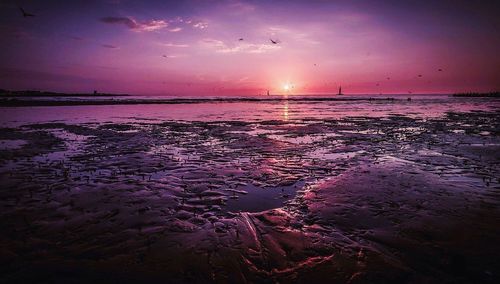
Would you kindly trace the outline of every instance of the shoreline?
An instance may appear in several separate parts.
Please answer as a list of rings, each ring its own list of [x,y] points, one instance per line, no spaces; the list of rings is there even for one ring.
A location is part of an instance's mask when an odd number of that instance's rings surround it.
[[[210,103],[228,103],[251,102],[281,102],[285,101],[298,102],[318,102],[341,101],[402,101],[407,99],[398,99],[389,97],[387,98],[271,98],[267,99],[251,98],[226,98],[204,99],[152,99],[112,100],[67,100],[63,101],[41,100],[29,100],[7,99],[0,99],[0,107],[17,107],[40,106],[68,106],[91,105],[134,105],[157,104],[187,104]]]

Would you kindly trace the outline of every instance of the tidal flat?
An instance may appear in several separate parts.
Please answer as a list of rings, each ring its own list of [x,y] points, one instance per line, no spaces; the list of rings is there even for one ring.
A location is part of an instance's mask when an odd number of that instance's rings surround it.
[[[309,102],[307,115],[297,114],[302,108],[293,102],[273,102],[271,106],[237,120],[233,112],[207,115],[205,119],[192,118],[168,119],[137,117],[122,111],[116,117],[94,120],[99,115],[91,114],[82,119],[55,118],[60,107],[16,109],[17,113],[36,111],[50,114],[45,121],[29,121],[3,116],[0,132],[0,267],[1,282],[84,283],[90,282],[259,283],[378,283],[398,282],[415,283],[495,282],[500,275],[500,226],[500,114],[497,101],[467,101],[468,108],[414,102],[343,103],[327,108]],[[214,103],[211,108],[232,110],[231,103],[223,106]],[[199,108],[197,104],[170,107]],[[350,112],[341,112],[346,106]]]

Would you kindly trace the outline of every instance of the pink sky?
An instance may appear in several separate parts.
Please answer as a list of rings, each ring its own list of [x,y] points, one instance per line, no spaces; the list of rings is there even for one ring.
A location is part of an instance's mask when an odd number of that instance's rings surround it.
[[[287,85],[291,94],[320,93],[336,92],[340,84],[346,93],[445,93],[461,91],[491,91],[500,89],[500,57],[496,54],[500,48],[499,23],[491,10],[495,2],[472,6],[465,1],[426,1],[402,3],[395,0],[376,4],[371,1],[192,1],[89,1],[60,4],[55,1],[44,2],[26,1],[23,7],[37,16],[30,18],[23,18],[14,2],[2,4],[0,31],[3,41],[0,68],[0,89],[33,89],[69,92],[90,92],[96,89],[102,92],[146,94],[231,95],[255,95],[269,90],[273,93],[284,93]],[[279,44],[273,44],[270,39],[279,40]]]

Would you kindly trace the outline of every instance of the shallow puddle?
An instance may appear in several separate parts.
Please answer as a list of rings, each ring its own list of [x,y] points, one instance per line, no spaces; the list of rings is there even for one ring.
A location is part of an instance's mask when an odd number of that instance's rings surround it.
[[[259,212],[283,207],[287,201],[294,198],[298,190],[301,190],[306,183],[303,181],[299,181],[289,186],[267,187],[259,187],[252,184],[236,188],[239,192],[235,191],[226,202],[225,208],[230,212]]]

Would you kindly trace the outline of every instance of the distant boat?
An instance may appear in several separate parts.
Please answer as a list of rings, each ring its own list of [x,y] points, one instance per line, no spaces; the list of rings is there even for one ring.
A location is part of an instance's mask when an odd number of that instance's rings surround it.
[[[341,85],[339,88],[338,95],[343,95],[342,92],[342,90]]]
[[[268,89],[267,92],[267,96],[271,95],[270,94]]]

